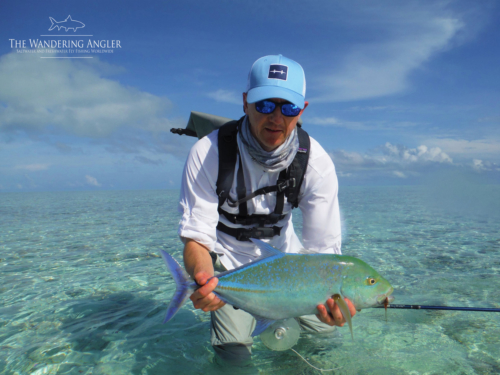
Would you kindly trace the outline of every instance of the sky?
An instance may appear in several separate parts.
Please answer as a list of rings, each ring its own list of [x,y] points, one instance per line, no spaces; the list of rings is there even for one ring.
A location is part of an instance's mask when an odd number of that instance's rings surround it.
[[[178,189],[186,157],[196,138],[171,134],[170,128],[186,127],[191,110],[237,119],[243,115],[241,94],[245,90],[248,72],[254,61],[265,55],[281,54],[300,63],[306,72],[308,106],[302,117],[305,130],[322,145],[334,160],[340,185],[408,185],[432,183],[500,184],[500,3],[493,1],[337,1],[175,1],[37,1],[1,0],[0,11],[0,192],[135,189]],[[64,21],[79,28],[66,30],[55,26]],[[76,41],[72,48],[64,47],[62,42]]]

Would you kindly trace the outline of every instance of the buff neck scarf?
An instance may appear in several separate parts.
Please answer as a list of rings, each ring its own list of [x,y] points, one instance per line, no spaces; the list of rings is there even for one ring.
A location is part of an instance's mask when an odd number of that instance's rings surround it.
[[[299,147],[299,142],[296,127],[281,146],[270,152],[265,151],[260,145],[251,133],[248,118],[246,115],[241,130],[238,134],[242,143],[246,148],[251,157],[268,172],[276,172],[287,168],[292,162],[296,154]]]

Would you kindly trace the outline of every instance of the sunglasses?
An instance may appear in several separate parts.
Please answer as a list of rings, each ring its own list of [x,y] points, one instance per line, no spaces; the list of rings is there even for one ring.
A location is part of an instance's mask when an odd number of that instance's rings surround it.
[[[301,109],[297,106],[289,102],[279,103],[265,99],[267,100],[262,100],[255,103],[255,107],[257,111],[263,114],[270,114],[275,110],[277,106],[281,107],[281,113],[285,116],[290,117],[294,117],[300,114]]]

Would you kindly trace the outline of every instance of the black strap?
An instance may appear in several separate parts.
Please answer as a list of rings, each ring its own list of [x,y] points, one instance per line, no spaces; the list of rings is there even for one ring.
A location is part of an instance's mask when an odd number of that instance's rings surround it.
[[[248,215],[247,204],[245,199],[246,193],[246,188],[244,178],[241,156],[238,151],[238,158],[239,160],[237,178],[237,184],[236,188],[238,197],[239,207],[239,214],[243,216]],[[228,205],[231,199],[228,195]]]
[[[252,193],[236,201],[232,200],[228,195],[227,202],[230,207],[237,207],[242,203],[247,201],[259,195],[266,194],[273,192],[278,192],[278,195],[283,193],[283,205],[284,203],[284,191],[291,186],[295,186],[295,180],[278,180],[276,185],[269,186],[258,189]],[[281,212],[274,212],[277,213],[281,213],[283,208],[281,206]]]
[[[290,179],[286,179],[287,175],[287,169],[280,172],[278,178],[277,185],[278,188],[276,196],[276,204],[274,212],[276,214],[282,214],[283,212],[284,205],[285,191],[287,191],[295,184],[295,180]],[[279,188],[285,186],[285,188]]]
[[[287,179],[295,181],[295,185],[287,190],[286,194],[288,202],[295,208],[298,207],[299,201],[298,199],[301,187],[307,168],[310,151],[310,138],[306,131],[299,127],[297,127],[299,142],[299,149],[292,163],[288,169]]]
[[[310,140],[308,134],[301,128],[297,128],[299,140],[299,148],[294,159],[288,169],[281,171],[276,185],[261,188],[246,196],[240,194],[244,189],[244,181],[240,158],[239,170],[237,184],[238,198],[237,202],[233,200],[227,195],[227,202],[230,207],[240,207],[240,215],[242,207],[246,213],[247,206],[242,204],[256,196],[273,192],[277,192],[276,205],[274,213],[279,214],[283,212],[285,194],[293,209],[299,206],[298,197],[300,192],[300,188],[306,171],[309,157],[310,145]],[[241,179],[240,177],[241,170]]]
[[[236,139],[238,128],[241,124],[244,117],[243,117],[238,121],[232,121],[219,128],[218,139],[219,161],[219,170],[216,185],[216,192],[219,198],[219,208],[223,205],[229,195],[230,190],[233,182],[238,150],[237,145],[237,139]]]
[[[279,236],[281,231],[282,227],[272,226],[274,227],[263,227],[241,228],[232,228],[227,226],[220,222],[219,222],[217,226],[217,230],[221,231],[229,235],[235,237],[239,241],[250,241],[250,238],[271,238],[275,236]]]
[[[256,224],[260,226],[275,224],[286,217],[286,215],[273,213],[269,214],[257,214],[245,216],[240,215],[232,214],[220,208],[218,210],[219,214],[223,215],[227,220],[234,224],[247,225],[254,225]]]
[[[238,157],[237,134],[244,117],[237,121],[232,121],[219,128],[218,138],[219,152],[219,172],[216,185],[216,191],[219,198],[218,211],[234,224],[247,225],[259,225],[252,228],[231,228],[219,222],[217,229],[242,241],[247,241],[251,238],[270,238],[280,234],[281,227],[264,227],[264,225],[272,225],[283,219],[284,200],[285,196],[294,209],[299,205],[298,197],[307,167],[310,150],[310,140],[308,134],[302,128],[297,127],[299,142],[299,148],[289,168],[280,172],[276,185],[261,188],[246,196],[246,192],[241,157],[239,159],[236,190],[237,190],[238,201],[232,200],[229,195],[232,185]],[[258,195],[271,193],[276,191],[276,204],[274,212],[268,215],[248,215],[246,202]],[[226,200],[230,207],[239,207],[239,215],[231,214],[221,209]]]

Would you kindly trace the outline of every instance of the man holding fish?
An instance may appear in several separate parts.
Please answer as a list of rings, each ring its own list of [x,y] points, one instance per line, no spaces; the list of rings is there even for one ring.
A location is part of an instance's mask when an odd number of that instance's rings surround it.
[[[260,57],[253,65],[248,76],[247,89],[243,96],[244,117],[204,137],[193,146],[184,169],[179,209],[183,215],[180,223],[179,234],[184,243],[184,262],[186,270],[200,287],[190,297],[195,308],[211,312],[212,344],[217,354],[228,361],[240,361],[250,357],[255,320],[252,316],[223,302],[214,292],[218,282],[215,271],[231,270],[257,260],[263,253],[249,238],[259,238],[284,253],[310,253],[341,254],[341,232],[338,199],[338,183],[333,162],[317,141],[307,135],[297,124],[308,103],[305,99],[306,85],[304,71],[298,63],[281,55]],[[312,331],[329,331],[334,326],[343,326],[346,321],[334,299],[330,298],[317,306],[317,315],[305,316],[298,319],[303,328]],[[303,239],[304,249],[294,231],[291,212],[294,207],[300,208],[303,218]],[[346,298],[350,315],[354,316],[356,312],[354,305]]]

